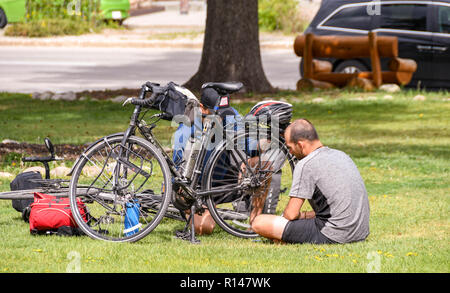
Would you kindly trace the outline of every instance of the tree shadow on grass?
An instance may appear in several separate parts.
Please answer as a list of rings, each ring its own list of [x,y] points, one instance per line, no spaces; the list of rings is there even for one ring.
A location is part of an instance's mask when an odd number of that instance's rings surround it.
[[[376,156],[378,157],[395,153],[399,153],[416,157],[433,157],[437,159],[442,159],[449,160],[450,156],[450,150],[449,146],[445,144],[433,145],[406,144],[392,143],[386,142],[386,143],[367,144],[363,146],[355,144],[341,143],[335,143],[329,146],[336,149],[342,150],[354,158],[364,158]]]
[[[450,148],[446,143],[450,138],[450,132],[447,126],[443,126],[443,121],[435,121],[425,120],[422,124],[413,118],[417,113],[417,109],[410,107],[410,104],[403,102],[390,102],[356,103],[343,101],[335,104],[317,104],[305,105],[306,111],[303,116],[311,121],[318,129],[319,135],[324,142],[330,141],[329,146],[344,151],[354,157],[358,158],[376,156],[383,154],[401,153],[413,156],[423,156],[444,159],[450,158]],[[301,110],[296,107],[297,115]],[[376,139],[377,143],[369,143]],[[351,139],[351,143],[345,139]],[[394,126],[391,122],[396,122]]]
[[[361,140],[378,138],[384,142],[388,143],[392,140],[396,140],[400,138],[409,139],[445,139],[443,138],[450,139],[450,132],[445,128],[434,126],[425,126],[417,125],[417,127],[413,129],[389,129],[387,124],[385,128],[372,129],[372,127],[357,125],[352,125],[347,127],[343,127],[340,134],[346,137],[361,138]]]
[[[303,104],[299,106],[294,106],[293,112],[295,119],[302,117],[314,119],[319,118],[320,120],[328,118],[333,121],[340,121],[345,122],[349,121],[362,122],[385,122],[397,120],[396,115],[399,114],[407,114],[408,104],[404,103],[390,102],[389,103],[385,102],[355,103],[350,101],[342,100],[337,103],[329,104]],[[335,114],[332,116],[329,114]]]

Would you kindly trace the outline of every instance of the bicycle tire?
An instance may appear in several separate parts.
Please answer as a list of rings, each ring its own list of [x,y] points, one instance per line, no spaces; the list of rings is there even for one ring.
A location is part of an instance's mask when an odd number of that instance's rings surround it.
[[[209,196],[206,200],[207,206],[215,222],[225,231],[235,236],[243,238],[254,238],[260,236],[251,230],[249,219],[252,208],[242,211],[238,211],[238,207],[243,203],[252,203],[256,195],[251,193],[259,188],[254,189],[232,195],[233,194],[218,196]],[[245,160],[252,158],[249,150],[239,150],[239,141],[252,136],[243,134],[236,137],[230,142],[225,142],[211,157],[205,175],[202,188],[208,190],[225,185],[229,186],[229,182],[236,182],[243,179],[238,177],[243,175],[242,169],[235,167],[243,164]],[[268,153],[260,152],[258,155],[258,161],[262,156],[266,159],[264,162],[273,161],[272,167],[266,170],[262,169],[258,172],[255,172],[254,176],[261,176],[263,171],[267,173],[273,174],[284,168],[289,170],[292,177],[295,164],[295,158],[291,155],[283,142],[275,138],[271,139],[271,146],[278,147],[279,153],[268,160]],[[232,159],[236,161],[233,166],[222,167],[224,158],[233,157]],[[217,179],[217,172],[222,172],[227,169],[226,177]],[[276,213],[281,214],[284,208],[284,205],[278,205]],[[232,198],[232,204],[229,203],[224,197]],[[232,156],[233,151],[235,153],[240,152],[242,156],[236,155]],[[287,161],[289,166],[285,165]]]
[[[29,189],[14,190],[2,192],[0,192],[0,199],[12,200],[16,200],[33,199],[34,197],[34,193],[43,193],[59,197],[68,197],[68,186],[63,186],[62,183],[70,182],[69,180],[59,179],[32,179],[31,182],[39,183],[40,186]]]
[[[13,191],[9,191],[1,192],[0,195],[0,200],[10,200],[29,199],[33,199],[36,192],[49,194],[52,195],[62,197],[68,197],[68,189],[47,189],[39,188],[37,189],[17,190]]]
[[[170,202],[170,196],[172,191],[170,170],[163,156],[157,148],[149,142],[141,138],[133,136],[127,139],[125,145],[121,144],[123,136],[106,138],[81,155],[74,169],[69,188],[69,195],[72,213],[77,224],[84,233],[94,239],[116,242],[134,242],[142,239],[158,226],[165,214]],[[161,202],[157,208],[148,209],[146,203],[152,200],[153,190],[161,189]],[[81,198],[87,208],[87,217],[84,217],[77,204],[77,198]],[[131,223],[134,216],[133,231],[126,227],[126,221]],[[120,186],[114,186],[114,178],[117,174],[120,181]],[[86,187],[85,193],[76,193]],[[126,156],[120,156],[121,152]],[[97,169],[96,173],[91,170]]]

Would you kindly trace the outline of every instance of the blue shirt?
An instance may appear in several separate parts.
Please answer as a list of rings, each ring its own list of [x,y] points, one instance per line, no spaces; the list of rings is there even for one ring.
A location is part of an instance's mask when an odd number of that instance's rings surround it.
[[[188,126],[181,123],[180,124],[174,135],[173,161],[177,166],[181,164],[185,148],[189,138],[194,136],[197,132],[201,133],[202,129],[202,119],[196,119],[191,127]],[[241,117],[237,110],[231,107],[229,108],[234,112],[234,116],[230,115],[225,116],[222,120],[224,129],[232,129],[237,132],[240,127],[240,123]],[[204,163],[206,163],[213,150],[208,150],[205,158]]]

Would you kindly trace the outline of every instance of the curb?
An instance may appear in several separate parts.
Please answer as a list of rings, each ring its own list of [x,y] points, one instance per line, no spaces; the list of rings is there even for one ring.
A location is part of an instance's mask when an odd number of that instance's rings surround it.
[[[108,36],[108,34],[72,36],[62,36],[39,38],[15,37],[5,36],[0,33],[0,46],[17,46],[40,47],[74,47],[125,48],[148,48],[189,49],[203,49],[203,35],[199,35],[194,38],[152,39],[146,39],[144,35],[138,30],[142,31],[144,27],[137,27],[138,33],[133,35],[127,34],[115,34]],[[273,38],[266,36],[259,40],[261,49],[293,50],[294,37],[282,38]],[[157,29],[166,29],[162,26],[160,27],[150,27]],[[169,27],[173,29],[175,27]]]
[[[28,40],[0,40],[0,45],[5,47],[10,46],[19,46],[42,47],[82,47],[117,48],[198,48],[202,49],[202,43],[185,43],[163,42],[139,41],[107,41],[103,42],[93,41],[80,41],[70,40],[58,41]]]
[[[97,41],[81,40],[61,40],[29,39],[24,39],[18,40],[16,39],[0,40],[0,46],[20,46],[43,47],[83,47],[90,48],[94,47],[103,48],[159,48],[178,49],[176,48],[185,49],[203,49],[203,42],[186,42],[182,40],[162,41],[142,40],[138,41],[134,40],[120,40],[122,41],[114,40]],[[283,42],[263,42],[260,43],[260,49],[278,49],[284,50],[286,49],[293,50],[293,43]]]

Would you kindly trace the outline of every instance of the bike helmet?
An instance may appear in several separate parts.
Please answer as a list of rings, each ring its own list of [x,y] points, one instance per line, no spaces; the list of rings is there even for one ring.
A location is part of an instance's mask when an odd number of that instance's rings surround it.
[[[272,120],[278,121],[278,126],[282,134],[290,123],[292,116],[292,105],[286,102],[271,100],[268,101],[263,101],[256,104],[250,111],[247,115],[247,117],[251,115],[257,117],[258,124],[267,124],[266,127],[271,127]]]

